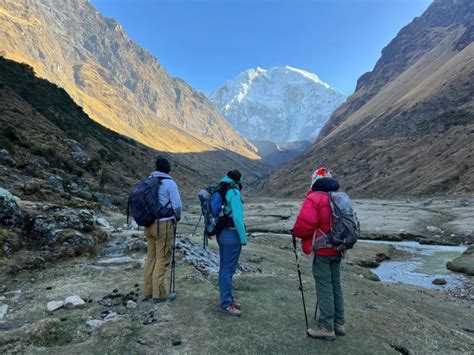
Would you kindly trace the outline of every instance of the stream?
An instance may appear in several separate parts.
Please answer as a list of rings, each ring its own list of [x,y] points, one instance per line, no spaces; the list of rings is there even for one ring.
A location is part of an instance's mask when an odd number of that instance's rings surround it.
[[[445,290],[455,288],[462,287],[467,278],[464,274],[453,272],[446,268],[446,263],[452,260],[462,254],[467,247],[463,246],[424,245],[417,242],[409,241],[396,242],[388,241],[378,241],[360,240],[361,243],[369,243],[388,244],[393,245],[396,249],[404,252],[405,256],[393,258],[392,260],[384,261],[377,267],[372,269],[382,282],[401,283],[419,286],[432,289]],[[435,285],[431,282],[437,278],[441,278],[447,281],[447,285]]]

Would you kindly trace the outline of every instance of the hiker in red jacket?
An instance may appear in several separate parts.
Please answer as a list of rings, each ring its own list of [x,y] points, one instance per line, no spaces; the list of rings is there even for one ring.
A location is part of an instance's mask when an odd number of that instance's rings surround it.
[[[320,316],[318,320],[318,329],[307,329],[308,336],[328,340],[335,340],[337,335],[341,336],[345,335],[343,298],[340,277],[341,252],[334,248],[319,248],[313,252],[313,245],[318,242],[318,238],[331,231],[332,212],[328,192],[339,190],[339,183],[333,178],[328,170],[324,168],[320,168],[313,172],[311,187],[306,196],[293,228],[294,235],[302,239],[302,248],[304,253],[312,259],[313,274],[315,279],[317,297],[319,304]]]

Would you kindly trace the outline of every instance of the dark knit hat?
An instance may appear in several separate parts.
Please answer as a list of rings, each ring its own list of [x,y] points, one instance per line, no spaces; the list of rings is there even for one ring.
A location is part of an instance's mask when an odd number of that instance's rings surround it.
[[[242,176],[241,172],[237,170],[232,170],[227,173],[227,176],[233,180],[233,181],[237,183],[241,182]]]
[[[158,156],[156,160],[156,170],[163,173],[168,174],[170,173],[171,169],[171,164],[168,159],[167,159],[162,156]]]

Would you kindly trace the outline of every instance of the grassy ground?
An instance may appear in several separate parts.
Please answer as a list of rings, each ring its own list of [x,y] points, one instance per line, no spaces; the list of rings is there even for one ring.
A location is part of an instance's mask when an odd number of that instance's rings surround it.
[[[415,353],[468,353],[474,345],[473,335],[464,329],[474,330],[473,304],[450,297],[445,293],[399,285],[370,281],[357,265],[357,261],[381,252],[390,253],[386,246],[360,245],[344,268],[343,284],[345,293],[348,335],[332,343],[306,338],[304,334],[305,325],[294,260],[289,239],[278,235],[257,238],[243,251],[243,261],[257,262],[263,274],[248,274],[235,278],[235,295],[243,304],[243,317],[233,318],[219,312],[217,307],[218,297],[217,277],[202,277],[189,265],[180,263],[177,272],[177,302],[156,305],[140,302],[136,309],[130,310],[121,305],[110,308],[127,316],[109,324],[99,332],[89,333],[85,326],[86,320],[99,318],[102,311],[108,308],[96,302],[117,287],[122,294],[134,290],[134,284],[142,285],[142,269],[107,269],[102,275],[99,269],[78,269],[75,264],[91,260],[77,260],[60,263],[42,270],[18,274],[15,279],[1,276],[1,283],[10,290],[22,289],[22,297],[13,304],[2,329],[6,330],[0,338],[0,345],[6,351],[22,349],[29,352],[64,353],[223,353],[322,353],[329,354],[396,353],[393,346],[402,346]],[[44,319],[62,319],[54,324],[54,336],[29,341],[25,338],[18,342],[5,343],[13,328]],[[84,298],[93,300],[85,309],[73,310],[61,309],[51,314],[46,311],[46,302],[64,298],[71,294],[78,294]],[[306,259],[301,257],[309,316],[312,322],[315,301],[314,282]],[[152,310],[157,323],[149,325],[142,324]],[[138,339],[146,340],[144,345],[137,344]],[[15,349],[14,344],[24,344]]]

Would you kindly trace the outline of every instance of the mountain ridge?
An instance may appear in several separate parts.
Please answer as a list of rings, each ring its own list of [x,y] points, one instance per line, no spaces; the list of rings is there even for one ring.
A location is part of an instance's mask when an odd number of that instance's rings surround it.
[[[472,193],[474,184],[473,178],[474,166],[473,138],[474,128],[474,46],[473,41],[474,3],[464,0],[441,0],[432,3],[424,13],[402,29],[399,33],[384,49],[373,70],[359,77],[356,92],[334,112],[322,130],[316,142],[304,155],[278,171],[266,182],[265,193],[288,195],[300,195],[305,192],[311,171],[318,166],[325,166],[333,171],[340,180],[345,189],[359,197],[385,197],[405,195],[423,195],[447,193]],[[282,189],[282,180],[292,178],[293,184]]]
[[[87,0],[44,0],[40,2],[20,1],[5,1],[0,7],[0,32],[3,39],[0,45],[0,52],[7,58],[33,66],[38,74],[66,89],[91,117],[108,128],[131,137],[155,149],[178,153],[211,151],[218,149],[228,149],[247,157],[258,159],[253,146],[237,134],[203,94],[193,89],[181,79],[170,77],[157,58],[128,38],[122,27],[116,20],[103,17]]]

